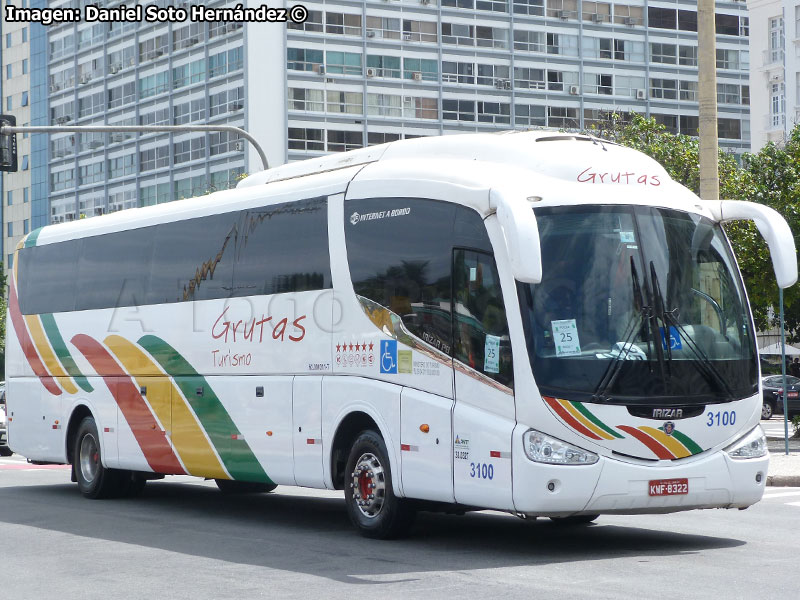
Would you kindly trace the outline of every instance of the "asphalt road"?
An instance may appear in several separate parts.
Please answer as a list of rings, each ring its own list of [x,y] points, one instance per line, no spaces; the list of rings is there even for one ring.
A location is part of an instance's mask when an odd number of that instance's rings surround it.
[[[168,598],[172,599],[327,598],[381,597],[386,598],[632,598],[797,598],[797,539],[800,522],[800,488],[769,488],[767,499],[745,511],[702,511],[660,516],[603,516],[593,525],[565,529],[546,520],[526,521],[493,512],[462,516],[420,515],[409,539],[387,542],[363,539],[349,526],[340,493],[284,488],[267,495],[233,497],[221,495],[213,484],[183,477],[150,483],[139,499],[92,501],[83,499],[64,468],[27,470],[22,458],[0,459],[0,599],[9,600]]]

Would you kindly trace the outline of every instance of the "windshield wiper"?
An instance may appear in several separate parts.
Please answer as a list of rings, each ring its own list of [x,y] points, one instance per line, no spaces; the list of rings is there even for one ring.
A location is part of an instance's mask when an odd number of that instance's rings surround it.
[[[674,327],[688,348],[695,356],[694,361],[702,373],[709,379],[713,380],[729,397],[733,397],[733,392],[725,379],[721,375],[707,355],[688,333],[675,316],[677,309],[669,310],[664,309],[664,302],[652,260],[650,265],[657,310],[664,326],[663,340],[665,346],[671,358],[672,337],[670,331],[670,326]]]
[[[605,394],[612,387],[633,347],[632,340],[635,334],[649,317],[650,307],[644,305],[643,294],[638,280],[638,276],[633,258],[630,256],[634,312],[625,328],[622,344],[617,343],[618,353],[613,356],[593,394],[592,399],[599,402],[607,402],[610,398]]]

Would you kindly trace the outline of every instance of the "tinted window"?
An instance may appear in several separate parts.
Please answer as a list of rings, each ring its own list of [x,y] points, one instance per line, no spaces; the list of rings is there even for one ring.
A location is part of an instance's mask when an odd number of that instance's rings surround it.
[[[492,255],[469,250],[457,249],[454,254],[455,326],[455,358],[505,385],[511,385],[513,377],[510,340],[498,273]]]
[[[19,271],[21,275],[19,285],[19,298],[21,313],[26,314],[53,313],[74,310],[80,240],[21,249],[19,253]],[[31,274],[26,276],[21,274]]]
[[[451,270],[455,205],[437,201],[401,198],[345,201],[346,233],[348,259],[355,293],[374,301],[400,316],[409,331],[433,346],[447,353],[451,352]]]
[[[155,241],[147,302],[149,304],[211,299],[229,297],[232,285],[233,257],[238,233],[240,213],[235,212],[164,224],[156,226]]]
[[[108,307],[137,306],[145,303],[149,274],[149,268],[153,246],[153,228],[143,228],[106,235],[85,238],[79,241],[81,248],[78,264],[78,277],[80,284],[76,291],[76,309],[81,310],[103,308]],[[66,245],[59,243],[56,247]]]
[[[327,226],[327,201],[323,198],[300,202],[288,203],[247,211],[243,215],[237,245],[233,295],[241,296],[312,290],[331,287],[331,281]]]
[[[23,314],[33,314],[222,298],[237,296],[311,290],[331,287],[327,229],[327,201],[324,198],[196,218],[83,239],[22,249],[20,253],[20,304]]]

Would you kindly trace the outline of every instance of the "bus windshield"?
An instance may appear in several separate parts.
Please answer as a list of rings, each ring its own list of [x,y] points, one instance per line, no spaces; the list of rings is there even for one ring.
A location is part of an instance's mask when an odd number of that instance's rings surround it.
[[[754,340],[743,290],[733,258],[720,226],[699,215],[659,208],[625,206],[572,206],[535,209],[541,240],[543,278],[540,284],[518,284],[526,341],[533,372],[542,394],[573,400],[626,404],[697,405],[742,399],[757,393],[757,367]]]

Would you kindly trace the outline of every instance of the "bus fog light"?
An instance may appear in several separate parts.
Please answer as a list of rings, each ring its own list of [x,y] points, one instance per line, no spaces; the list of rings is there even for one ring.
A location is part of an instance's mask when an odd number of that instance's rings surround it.
[[[725,450],[731,458],[739,460],[764,457],[768,454],[766,438],[763,431],[759,425],[756,428]]]
[[[526,455],[532,461],[541,463],[565,465],[584,465],[596,463],[599,459],[598,455],[542,433],[535,430],[529,430],[523,434],[523,444]]]

